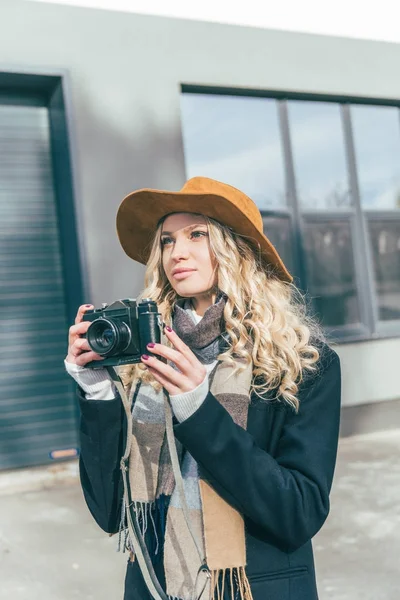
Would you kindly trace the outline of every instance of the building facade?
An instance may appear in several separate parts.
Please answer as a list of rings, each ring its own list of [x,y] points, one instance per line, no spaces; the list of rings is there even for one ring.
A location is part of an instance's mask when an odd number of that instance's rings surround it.
[[[269,30],[13,0],[0,4],[0,129],[1,291],[0,468],[38,464],[74,455],[78,414],[72,384],[63,368],[68,332],[79,304],[108,302],[137,295],[142,286],[143,268],[124,255],[116,236],[115,215],[122,198],[133,189],[148,187],[176,190],[192,175],[207,175],[241,188],[256,201],[262,212],[266,231],[295,275],[297,285],[312,298],[312,305],[342,358],[343,382],[342,435],[399,425],[400,385],[397,375],[400,339],[400,83],[395,75],[400,58],[400,45]]]

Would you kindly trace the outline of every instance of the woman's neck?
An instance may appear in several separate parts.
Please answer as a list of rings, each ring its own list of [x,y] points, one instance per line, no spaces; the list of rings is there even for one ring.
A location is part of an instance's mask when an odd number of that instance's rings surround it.
[[[202,317],[208,308],[215,303],[216,295],[215,293],[209,293],[195,297],[192,297],[190,300],[193,307],[197,315]]]

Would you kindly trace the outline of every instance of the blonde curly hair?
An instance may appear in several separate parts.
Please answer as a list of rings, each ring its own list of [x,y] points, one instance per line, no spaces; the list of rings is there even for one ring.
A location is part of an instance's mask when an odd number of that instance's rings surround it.
[[[320,354],[314,342],[323,338],[319,325],[308,316],[304,299],[293,284],[281,281],[262,262],[246,239],[213,219],[204,216],[207,224],[211,251],[217,259],[217,278],[216,291],[226,294],[224,313],[226,333],[230,343],[228,349],[218,356],[219,360],[233,363],[235,359],[243,359],[245,364],[253,362],[253,376],[251,391],[261,397],[270,390],[276,390],[278,398],[298,410],[299,402],[297,397],[299,386],[307,372],[315,371]],[[145,274],[145,288],[139,297],[155,300],[166,324],[171,324],[174,303],[180,299],[166,277],[162,264],[162,249],[161,242],[162,222],[155,233]],[[129,386],[138,379],[158,387],[153,376],[140,364],[121,368],[119,373],[125,385]]]

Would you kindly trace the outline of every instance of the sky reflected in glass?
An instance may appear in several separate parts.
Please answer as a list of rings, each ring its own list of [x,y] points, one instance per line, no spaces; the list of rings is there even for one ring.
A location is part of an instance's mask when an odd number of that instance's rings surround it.
[[[184,93],[181,97],[182,125],[187,177],[204,176],[216,179],[240,189],[253,199],[260,209],[284,208],[286,204],[283,157],[279,127],[277,102],[271,99],[221,95],[212,95]]]
[[[351,106],[351,113],[361,202],[364,209],[371,210],[387,210],[400,209],[400,118],[398,109],[394,107],[368,106]]]
[[[289,121],[298,197],[302,208],[312,210],[334,210],[350,208],[352,203],[348,184],[344,138],[339,105],[331,103],[303,101],[289,101],[288,105]]]

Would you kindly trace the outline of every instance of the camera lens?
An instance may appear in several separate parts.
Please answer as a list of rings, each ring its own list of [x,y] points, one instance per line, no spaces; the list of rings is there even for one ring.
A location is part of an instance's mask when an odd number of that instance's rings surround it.
[[[122,353],[129,345],[131,338],[131,333],[125,322],[114,321],[110,319],[100,318],[92,322],[87,331],[86,337],[91,349],[98,354],[104,356],[110,356]]]
[[[114,335],[112,329],[108,328],[100,332],[97,338],[97,343],[105,349],[109,348],[112,344],[114,339]]]

